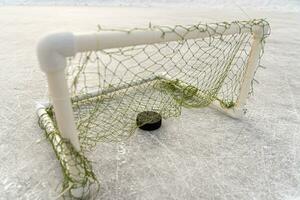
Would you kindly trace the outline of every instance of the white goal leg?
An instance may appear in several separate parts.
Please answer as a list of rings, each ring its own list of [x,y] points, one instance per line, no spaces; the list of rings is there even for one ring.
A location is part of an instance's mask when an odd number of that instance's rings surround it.
[[[246,70],[242,79],[242,81],[239,94],[237,100],[236,105],[232,108],[223,108],[218,101],[214,101],[210,106],[233,118],[237,118],[237,119],[242,117],[244,112],[244,108],[251,88],[251,83],[254,77],[255,72],[259,64],[260,52],[261,54],[262,49],[262,45],[261,41],[263,36],[263,31],[267,31],[263,29],[259,29],[254,32],[253,40],[249,57],[247,61],[246,68]]]
[[[52,102],[55,112],[56,121],[61,134],[64,139],[68,139],[77,151],[80,151],[80,145],[77,132],[72,108],[71,101],[69,94],[67,82],[65,77],[66,57],[75,55],[74,46],[74,38],[72,34],[68,33],[59,33],[57,34],[52,34],[42,39],[41,40],[38,45],[38,56],[40,64],[41,69],[46,73],[48,82],[49,92],[51,96]]]

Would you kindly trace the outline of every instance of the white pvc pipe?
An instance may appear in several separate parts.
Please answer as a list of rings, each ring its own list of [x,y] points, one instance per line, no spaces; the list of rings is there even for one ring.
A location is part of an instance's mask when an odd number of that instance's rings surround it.
[[[72,108],[72,106],[64,71],[66,66],[66,57],[74,56],[76,52],[74,46],[75,43],[73,34],[69,33],[54,33],[56,34],[51,34],[41,39],[38,44],[37,49],[38,58],[40,67],[46,74],[48,82],[49,90],[55,113],[56,121],[61,135],[64,139],[68,139],[76,150],[80,152],[80,145]]]
[[[55,129],[52,119],[47,115],[46,108],[45,106],[41,104],[37,104],[37,114],[41,121],[42,125],[43,125],[48,137],[50,138],[52,144],[57,152],[57,156],[59,157],[60,162],[64,163],[66,168],[65,168],[73,179],[80,181],[82,181],[83,177],[83,173],[82,175],[78,177],[82,171],[82,169],[75,165],[71,165],[69,164],[73,162],[72,159],[73,159],[66,148],[61,146],[62,135],[58,135],[54,133],[51,132],[56,130]],[[78,198],[80,198],[84,196],[84,192],[83,188],[78,187],[80,188],[75,188],[70,191],[72,195]],[[48,122],[43,121],[45,120],[48,121],[49,119],[52,123],[48,124],[43,124]],[[74,184],[71,182],[67,183],[70,184]]]
[[[71,101],[67,85],[67,82],[65,78],[65,74],[60,72],[55,72],[57,73],[49,73],[45,74],[47,75],[49,90],[51,97],[53,105],[55,111],[55,115],[58,127],[61,133],[61,136],[70,140],[70,141],[78,152],[80,149],[80,145],[78,137],[78,133],[76,127],[73,113]]]
[[[253,79],[254,75],[259,63],[259,59],[262,48],[262,42],[261,44],[262,36],[263,35],[254,35],[254,39],[252,43],[249,57],[247,61],[245,74],[244,74],[241,86],[239,95],[237,100],[236,107],[238,108],[242,108],[245,106],[249,93],[251,87],[251,83]]]
[[[75,35],[75,48],[77,52],[94,51],[98,50],[116,48],[120,48],[130,46],[151,44],[174,41],[181,40],[183,35],[185,39],[191,39],[204,38],[211,37],[217,35],[229,35],[238,33],[261,32],[263,28],[267,29],[269,27],[263,27],[256,25],[252,27],[252,29],[245,27],[241,27],[236,23],[232,23],[227,29],[223,26],[213,25],[209,27],[206,31],[201,31],[197,29],[190,31],[179,27],[174,31],[168,32],[167,28],[164,36],[162,31],[157,29],[151,30],[136,30],[129,33],[121,31],[110,31],[91,33],[84,33]]]
[[[240,119],[242,116],[243,112],[242,108],[235,106],[232,108],[225,108],[221,106],[219,101],[214,101],[208,106],[211,108],[215,109],[232,118],[236,119]]]

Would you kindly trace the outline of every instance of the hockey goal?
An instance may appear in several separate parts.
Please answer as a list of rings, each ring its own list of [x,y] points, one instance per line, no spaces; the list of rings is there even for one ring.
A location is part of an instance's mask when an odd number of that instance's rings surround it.
[[[38,57],[41,69],[46,73],[49,88],[50,98],[49,103],[38,105],[37,111],[41,126],[45,131],[61,164],[65,179],[63,185],[64,195],[79,198],[83,196],[91,195],[91,190],[97,190],[98,183],[90,162],[86,157],[87,153],[94,148],[99,141],[118,141],[131,135],[136,129],[136,117],[139,112],[146,111],[154,111],[160,113],[163,118],[175,117],[180,115],[181,107],[194,108],[212,106],[233,117],[237,118],[241,116],[250,90],[252,81],[263,51],[264,42],[270,31],[268,23],[264,20],[252,20],[250,21],[237,21],[229,23],[198,24],[187,26],[156,26],[150,25],[146,28],[138,28],[126,30],[108,29],[101,29],[97,32],[81,34],[66,33],[53,33],[41,39],[38,45]]]

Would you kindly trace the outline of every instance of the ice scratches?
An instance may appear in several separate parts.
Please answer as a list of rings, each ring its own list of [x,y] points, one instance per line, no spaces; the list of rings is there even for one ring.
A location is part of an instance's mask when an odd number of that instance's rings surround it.
[[[292,88],[288,77],[286,72],[282,72],[284,73],[285,81],[287,83],[287,87],[290,95],[290,99],[292,103],[292,107],[296,115],[298,121],[300,122],[300,116],[297,110],[296,104],[297,106],[296,102]]]
[[[292,89],[292,87],[291,86],[288,78],[287,73],[284,73],[285,81],[287,85],[288,90],[290,95],[290,100],[292,105],[291,105],[293,109],[293,110],[295,113],[298,123],[299,126],[300,122],[300,117],[298,111],[297,112],[296,102]],[[296,143],[296,137],[299,137],[295,134],[300,134],[295,131],[293,131],[293,145],[292,143],[293,149],[293,158],[294,162],[293,165],[296,166],[296,160],[297,146],[300,144]]]
[[[118,142],[116,146],[117,150],[116,158],[116,162],[115,179],[115,198],[113,198],[117,200],[121,198],[119,192],[120,194],[120,182],[119,180],[120,168],[123,163],[127,161],[124,160],[124,154],[126,154],[126,150],[123,142]]]
[[[168,192],[170,191],[168,187],[165,183],[163,179],[161,177],[159,173],[155,171],[151,165],[149,164],[150,162],[148,161],[146,156],[142,156],[142,159],[145,160],[145,164],[147,165],[147,169],[149,173],[151,173],[152,176],[155,177],[156,183],[157,184],[165,191],[163,192],[167,192],[169,196],[170,197],[172,198],[170,199],[177,199],[175,195],[174,196],[173,192]],[[152,187],[146,186],[150,188]]]
[[[184,184],[185,185],[188,192],[189,192],[192,198],[193,194],[192,191],[191,191],[188,189],[192,187],[186,182],[184,174],[179,170],[183,168],[184,168],[183,170],[184,172],[188,171],[187,167],[185,166],[184,162],[181,162],[180,164],[180,169],[179,169],[177,165],[174,157],[180,157],[175,152],[168,148],[167,144],[166,146],[161,140],[160,141],[156,135],[152,134],[151,137],[151,138],[157,142],[158,142],[159,145],[163,147],[163,149],[167,152],[167,156],[172,163],[176,170],[177,174],[181,179],[181,180]]]

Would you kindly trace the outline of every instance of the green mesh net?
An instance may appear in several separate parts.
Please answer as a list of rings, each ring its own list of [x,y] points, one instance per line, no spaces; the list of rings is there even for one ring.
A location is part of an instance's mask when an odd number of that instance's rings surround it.
[[[241,28],[250,30],[250,33],[238,33],[229,35],[215,34],[205,38],[193,39],[185,39],[185,35],[179,35],[181,39],[177,41],[117,48],[79,54],[75,57],[69,59],[67,74],[74,112],[82,150],[81,152],[76,152],[70,143],[61,137],[56,124],[54,109],[51,105],[39,110],[40,123],[52,145],[58,159],[61,165],[64,177],[62,197],[67,198],[96,198],[100,185],[92,169],[91,163],[87,158],[90,152],[101,142],[119,141],[127,138],[133,134],[137,128],[136,121],[137,114],[143,111],[154,111],[160,113],[164,119],[179,116],[182,108],[195,108],[206,107],[216,100],[224,108],[233,108],[237,102],[253,39],[252,29],[254,25],[269,26],[265,20],[252,20],[230,23],[200,24],[188,26],[177,26],[171,27],[150,25],[147,29],[160,31],[162,37],[171,32],[175,33],[183,29],[187,35],[191,31],[214,33],[221,28],[225,31],[233,25],[237,25]],[[108,31],[124,31],[130,34],[135,31],[144,30],[136,28],[129,30],[115,30],[111,29]],[[264,32],[261,42],[263,44],[270,32]],[[105,32],[106,30],[99,27],[99,31]]]

